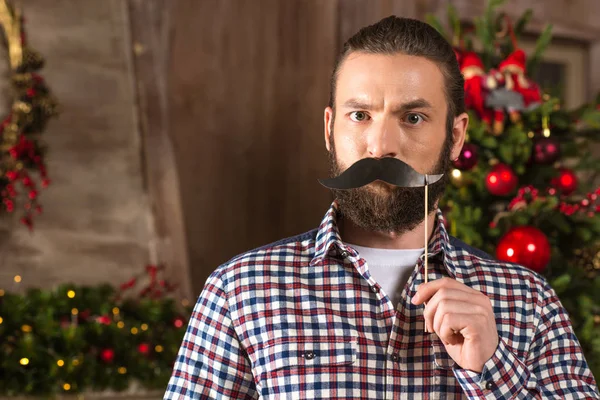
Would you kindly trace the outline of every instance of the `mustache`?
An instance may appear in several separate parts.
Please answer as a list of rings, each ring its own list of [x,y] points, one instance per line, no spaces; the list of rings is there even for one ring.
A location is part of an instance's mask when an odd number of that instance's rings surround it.
[[[365,158],[356,162],[336,177],[327,179],[319,179],[319,183],[330,189],[348,189],[359,188],[377,180],[383,181],[389,184],[401,187],[422,187],[437,182],[442,178],[444,174],[420,174],[407,164],[400,160],[392,157],[387,157],[383,158]]]

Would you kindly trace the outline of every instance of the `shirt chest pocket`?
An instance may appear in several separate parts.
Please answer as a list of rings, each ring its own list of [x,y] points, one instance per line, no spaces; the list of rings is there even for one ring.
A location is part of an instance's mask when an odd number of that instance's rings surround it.
[[[324,395],[346,380],[347,374],[352,374],[352,369],[357,357],[357,341],[355,337],[307,336],[303,337],[287,337],[279,338],[265,344],[255,352],[256,360],[254,364],[255,376],[262,396],[266,398],[291,398],[298,399]]]

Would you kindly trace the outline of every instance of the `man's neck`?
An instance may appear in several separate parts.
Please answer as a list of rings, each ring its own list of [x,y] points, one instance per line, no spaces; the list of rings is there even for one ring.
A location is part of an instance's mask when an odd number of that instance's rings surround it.
[[[417,227],[412,230],[399,234],[391,232],[377,232],[363,229],[354,224],[349,220],[341,218],[338,222],[338,227],[341,239],[345,242],[365,247],[387,249],[418,249],[424,247],[425,224],[423,220]],[[430,238],[435,226],[437,216],[435,211],[432,211],[428,217],[427,237]]]

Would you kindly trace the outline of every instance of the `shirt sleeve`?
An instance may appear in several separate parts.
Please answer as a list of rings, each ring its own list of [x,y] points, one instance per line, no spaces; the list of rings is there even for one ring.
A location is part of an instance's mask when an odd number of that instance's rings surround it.
[[[568,315],[553,289],[546,284],[539,322],[533,336],[529,352],[526,360],[519,359],[511,350],[504,339],[500,337],[497,350],[484,366],[481,374],[468,370],[457,368],[453,372],[469,399],[548,399],[552,398],[571,399],[600,399],[597,386],[582,352],[580,344],[574,332]]]
[[[258,397],[249,361],[234,330],[228,307],[226,294],[224,288],[216,270],[208,279],[194,309],[176,359],[171,377],[164,396],[164,400],[219,399],[254,399]]]

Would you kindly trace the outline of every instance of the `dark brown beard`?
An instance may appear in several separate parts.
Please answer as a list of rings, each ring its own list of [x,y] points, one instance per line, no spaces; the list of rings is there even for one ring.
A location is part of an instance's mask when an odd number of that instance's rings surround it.
[[[424,205],[425,199],[424,188],[413,188],[397,187],[378,181],[367,186],[346,190],[331,189],[337,201],[341,215],[359,227],[366,230],[371,231],[401,234],[412,230],[424,220]],[[444,177],[434,184],[429,185],[428,192],[428,208],[431,212],[444,192],[448,181],[448,172],[451,166],[450,155],[452,144],[452,136],[448,133],[436,166],[430,174],[444,173]],[[333,131],[331,131],[330,150],[328,155],[331,177],[336,177],[344,170],[338,164],[336,155]]]

